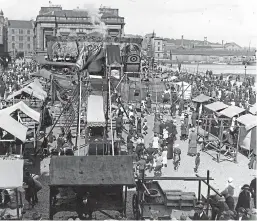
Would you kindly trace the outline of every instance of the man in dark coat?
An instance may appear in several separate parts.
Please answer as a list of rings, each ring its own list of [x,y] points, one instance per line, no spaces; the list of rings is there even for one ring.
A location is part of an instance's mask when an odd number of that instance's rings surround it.
[[[250,185],[250,189],[252,196],[252,197],[254,201],[254,208],[256,208],[256,178],[255,178],[251,181]]]
[[[116,136],[118,137],[122,134],[123,120],[121,115],[119,115],[116,119]]]
[[[206,215],[203,209],[204,209],[204,205],[201,203],[197,203],[197,204],[195,208],[195,212],[193,217],[191,217],[193,221],[194,220],[209,220],[208,216]]]
[[[234,198],[231,196],[229,194],[227,189],[225,189],[222,193],[223,197],[224,196],[226,204],[227,204],[230,211],[234,211],[235,205]]]
[[[251,195],[249,189],[250,191],[250,186],[247,184],[246,184],[241,188],[242,190],[239,195],[237,204],[235,210],[237,210],[241,207],[245,209],[249,209],[250,207]]]

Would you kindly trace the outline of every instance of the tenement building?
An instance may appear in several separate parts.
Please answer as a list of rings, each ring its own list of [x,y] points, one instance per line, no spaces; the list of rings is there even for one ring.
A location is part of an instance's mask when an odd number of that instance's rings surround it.
[[[46,40],[48,36],[81,36],[95,31],[99,31],[99,29],[104,29],[107,35],[114,37],[123,36],[124,34],[124,18],[119,16],[119,9],[106,8],[104,7],[99,9],[99,16],[94,17],[91,12],[85,9],[63,10],[61,6],[54,6],[52,5],[48,7],[41,7],[39,14],[36,19],[35,26],[35,49],[37,53],[42,53],[46,52],[47,48],[47,44]]]
[[[8,51],[10,55],[14,57],[18,54],[21,56],[32,56],[34,50],[33,45],[33,39],[34,35],[33,28],[33,21],[17,20],[8,20]]]

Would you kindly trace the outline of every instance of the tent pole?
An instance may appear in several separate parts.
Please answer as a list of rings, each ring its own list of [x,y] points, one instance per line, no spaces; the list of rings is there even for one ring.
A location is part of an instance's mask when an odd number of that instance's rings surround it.
[[[241,133],[241,127],[239,127],[238,135],[237,144],[236,151],[234,159],[235,164],[236,163],[238,163],[237,160],[237,156],[239,148],[239,145]]]
[[[80,156],[80,131],[81,123],[80,125],[81,120],[80,122],[81,110],[81,77],[80,72],[78,72],[78,76],[79,90],[79,95],[78,110],[78,118],[77,125],[78,123],[77,128],[77,133],[76,142],[76,146],[78,150],[78,156]]]
[[[112,154],[114,157],[114,139],[113,132],[112,117],[112,112],[111,97],[111,87],[110,80],[110,76],[108,76],[108,85],[109,89],[108,87],[109,93],[109,107],[110,115],[110,119],[111,123],[110,121],[111,131],[111,136],[112,140],[111,138],[112,146]]]

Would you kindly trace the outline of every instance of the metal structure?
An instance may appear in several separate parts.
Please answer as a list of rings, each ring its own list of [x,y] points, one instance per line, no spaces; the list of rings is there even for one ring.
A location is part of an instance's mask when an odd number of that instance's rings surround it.
[[[144,173],[136,179],[137,188],[136,189],[137,193],[134,194],[132,200],[132,205],[134,217],[137,220],[153,219],[164,220],[169,220],[173,210],[177,210],[184,213],[188,213],[193,210],[196,204],[196,201],[205,200],[205,209],[208,216],[209,211],[210,203],[209,205],[210,191],[213,190],[217,194],[221,196],[210,184],[210,180],[214,180],[210,176],[209,170],[207,172],[207,177],[201,177],[197,176],[195,177],[145,177]],[[191,181],[198,182],[198,196],[196,196],[194,192],[183,192],[180,190],[163,190],[157,180],[164,180],[168,181],[175,180]],[[207,195],[202,195],[201,189],[202,182],[207,185]],[[178,219],[180,217],[175,217]]]

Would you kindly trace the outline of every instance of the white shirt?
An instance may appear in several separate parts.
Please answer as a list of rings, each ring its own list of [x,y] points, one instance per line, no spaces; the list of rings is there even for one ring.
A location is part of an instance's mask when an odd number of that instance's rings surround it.
[[[168,138],[168,132],[165,128],[163,131],[163,138],[166,139]]]
[[[154,137],[153,140],[153,148],[158,149],[159,147],[159,137]]]

